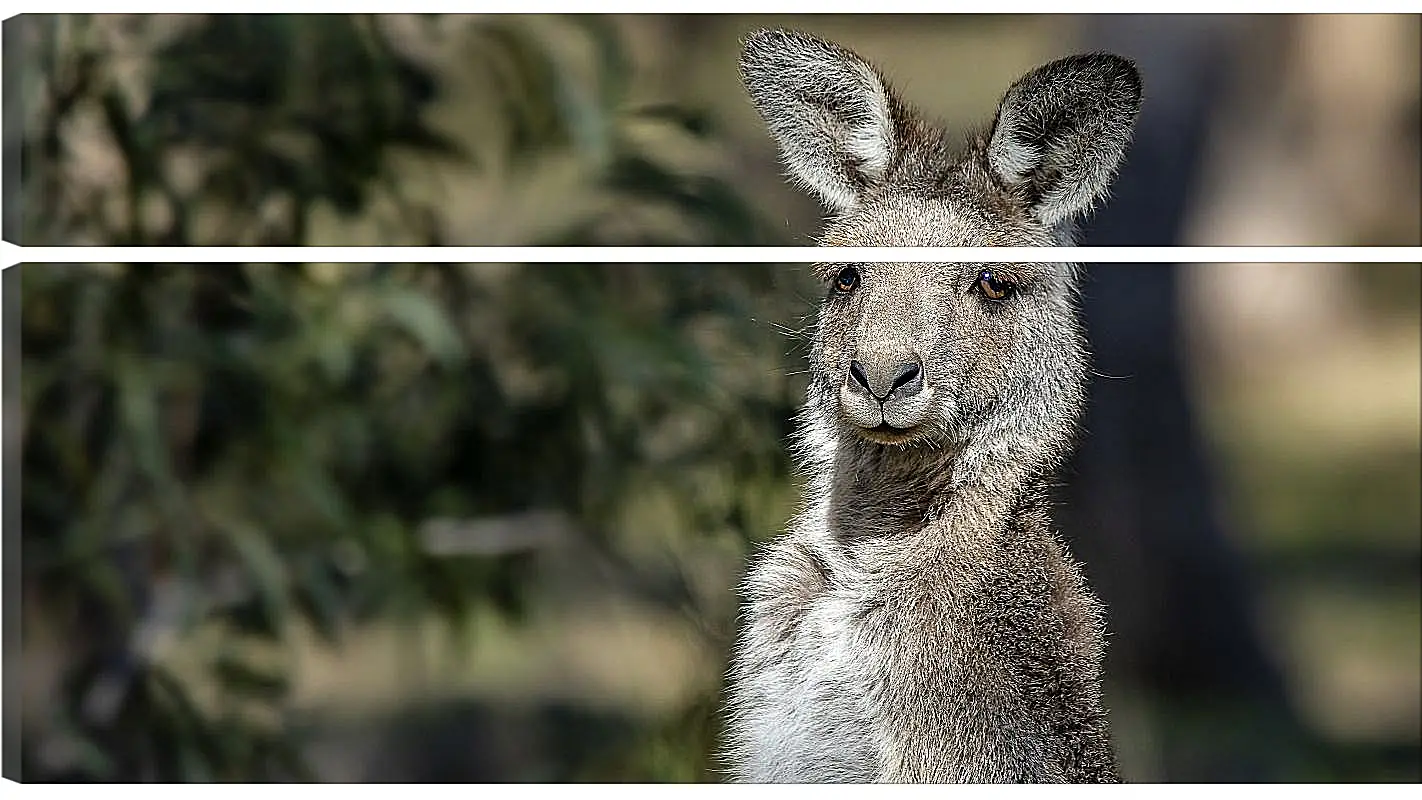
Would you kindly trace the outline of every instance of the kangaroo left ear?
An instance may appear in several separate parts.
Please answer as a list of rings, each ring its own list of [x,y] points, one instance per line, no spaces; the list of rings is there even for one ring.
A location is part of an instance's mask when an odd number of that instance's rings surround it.
[[[863,58],[840,46],[797,31],[761,30],[747,36],[740,63],[743,81],[757,109],[777,143],[790,175],[805,188],[819,196],[832,211],[843,212],[857,207],[864,192],[882,183],[898,151],[893,97],[879,74]]]
[[[1008,89],[1000,104],[990,137],[987,154],[990,167],[1007,188],[1023,191],[1039,221],[1054,227],[1086,214],[1105,195],[1127,151],[1142,98],[1141,78],[1133,62],[1114,54],[1096,53],[1069,57],[1049,63],[1025,75]]]

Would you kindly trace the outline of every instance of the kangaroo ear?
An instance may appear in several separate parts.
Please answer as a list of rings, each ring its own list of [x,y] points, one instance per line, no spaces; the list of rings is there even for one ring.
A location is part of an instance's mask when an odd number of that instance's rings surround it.
[[[1008,89],[999,106],[988,147],[988,164],[1007,187],[1024,192],[1041,222],[1052,227],[1084,214],[1105,195],[1127,150],[1141,101],[1141,78],[1133,63],[1117,55],[1097,53],[1069,57],[1044,65],[1021,78]]]
[[[790,176],[821,198],[831,209],[841,212],[854,208],[865,190],[882,182],[895,157],[897,145],[891,96],[881,77],[868,63],[849,50],[803,33],[781,30],[760,30],[747,37],[740,62],[741,76],[754,104],[779,147]]]

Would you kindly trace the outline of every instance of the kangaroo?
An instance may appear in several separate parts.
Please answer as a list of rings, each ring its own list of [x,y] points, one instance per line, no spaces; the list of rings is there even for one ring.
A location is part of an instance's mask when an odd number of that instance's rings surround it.
[[[741,587],[743,611],[728,677],[723,759],[733,780],[764,782],[1117,782],[1118,772],[1101,695],[1104,611],[1048,519],[1048,483],[1073,443],[1083,408],[1088,355],[1076,314],[1079,268],[1068,264],[882,264],[826,264],[816,268],[825,288],[809,357],[810,377],[793,453],[807,479],[802,506],[784,532],[756,553]],[[959,148],[898,98],[875,69],[851,51],[802,33],[769,29],[748,36],[741,59],[742,77],[794,180],[821,198],[832,214],[820,241],[844,246],[1067,245],[1076,223],[1102,199],[1127,149],[1141,98],[1140,77],[1131,62],[1110,54],[1077,55],[1039,67],[1008,87],[991,126]]]

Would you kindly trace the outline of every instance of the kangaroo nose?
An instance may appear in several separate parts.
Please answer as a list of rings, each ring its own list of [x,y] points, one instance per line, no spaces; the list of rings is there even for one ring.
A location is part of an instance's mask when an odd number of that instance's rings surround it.
[[[856,360],[852,360],[849,367],[849,373],[852,379],[860,386],[873,395],[874,391],[871,387],[866,373],[861,363]]]
[[[891,392],[897,391],[901,397],[908,397],[917,394],[923,387],[922,369],[919,363],[915,362],[899,365],[898,373],[891,385]]]
[[[852,360],[849,366],[849,375],[852,381],[881,403],[887,401],[890,396],[897,393],[899,397],[910,397],[920,392],[923,387],[923,375],[921,365],[917,362],[902,363],[891,369],[878,368],[873,363],[868,368],[858,360]]]

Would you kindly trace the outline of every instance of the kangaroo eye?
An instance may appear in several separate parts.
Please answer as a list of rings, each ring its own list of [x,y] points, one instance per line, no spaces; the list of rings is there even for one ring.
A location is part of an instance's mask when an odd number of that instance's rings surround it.
[[[847,294],[855,290],[859,284],[860,280],[859,270],[852,266],[848,266],[841,270],[835,280],[834,290],[842,294]]]
[[[1014,289],[1013,283],[1006,279],[997,277],[991,269],[985,269],[980,272],[975,286],[986,299],[996,302],[1000,302],[1006,299]]]

